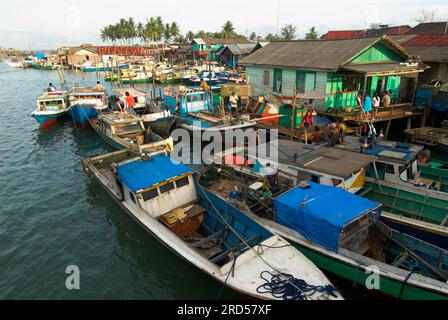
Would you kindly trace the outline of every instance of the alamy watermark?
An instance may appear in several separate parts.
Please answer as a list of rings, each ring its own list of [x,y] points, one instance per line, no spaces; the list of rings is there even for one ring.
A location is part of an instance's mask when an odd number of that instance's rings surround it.
[[[65,285],[68,290],[79,290],[80,288],[80,270],[78,266],[76,265],[70,265],[66,267],[65,272],[68,275],[65,282]]]
[[[170,134],[175,144],[174,149],[171,153],[171,159],[187,164],[200,165],[221,164],[241,166],[252,165],[258,162],[261,166],[258,174],[274,174],[277,172],[278,158],[278,130],[272,130],[248,128],[244,129],[221,130],[217,128],[202,128],[197,124],[193,123],[192,130],[188,130],[181,128],[176,129]]]

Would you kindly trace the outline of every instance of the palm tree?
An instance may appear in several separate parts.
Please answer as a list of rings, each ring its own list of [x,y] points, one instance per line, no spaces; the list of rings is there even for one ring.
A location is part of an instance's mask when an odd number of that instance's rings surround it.
[[[175,22],[172,22],[169,28],[170,30],[171,36],[175,39],[179,37],[180,35],[180,29],[179,25]]]
[[[235,30],[232,22],[230,21],[226,21],[222,28],[222,37],[228,39],[233,38],[235,35]]]
[[[151,17],[147,22],[145,26],[144,31],[145,39],[152,42],[156,42],[161,40],[163,36],[165,29],[165,28],[162,21],[160,17]]]
[[[141,22],[139,22],[136,27],[136,37],[138,37],[139,38],[141,43],[143,43],[145,41],[144,30],[145,27],[143,23]]]
[[[206,38],[206,33],[202,30],[198,31],[196,34],[196,38],[202,38],[202,39]]]
[[[163,36],[165,40],[166,43],[169,43],[172,37],[172,34],[170,28],[170,24],[168,23],[166,23],[164,29]]]
[[[187,40],[191,42],[195,37],[195,35],[191,30],[187,32],[185,36]]]
[[[249,37],[250,40],[254,41],[256,39],[257,35],[255,32],[252,32]]]
[[[285,24],[281,29],[281,33],[282,37],[286,40],[292,40],[295,38],[295,34],[297,29],[294,25],[290,24]]]
[[[310,40],[314,40],[318,39],[318,35],[319,36],[315,29],[314,25],[305,36],[305,39]]]

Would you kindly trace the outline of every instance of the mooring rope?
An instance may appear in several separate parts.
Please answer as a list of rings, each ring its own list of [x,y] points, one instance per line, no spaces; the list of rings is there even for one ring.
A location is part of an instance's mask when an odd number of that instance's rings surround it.
[[[281,298],[284,300],[306,300],[311,296],[317,292],[321,293],[325,293],[334,297],[337,297],[338,289],[332,285],[327,285],[323,286],[319,285],[310,285],[304,279],[296,278],[292,275],[284,273],[277,274],[273,274],[268,271],[264,271],[259,275],[266,282],[257,288],[257,292],[262,294],[269,293],[276,298]],[[271,276],[271,281],[264,277],[264,273]]]
[[[284,281],[288,283],[299,292],[303,292],[304,295],[310,296],[312,294],[306,294],[303,290],[304,288],[291,281],[291,279],[275,267],[273,266],[267,261],[251,246],[247,242],[222,216],[219,211],[211,201],[208,197],[204,190],[203,191],[204,187],[197,181],[199,188],[207,200],[209,202],[220,218],[229,228],[246,246],[248,248],[260,259],[270,268],[276,272],[278,278],[284,278]],[[273,296],[277,299],[279,297]],[[269,271],[264,271],[271,273]],[[260,276],[261,278],[261,273]]]

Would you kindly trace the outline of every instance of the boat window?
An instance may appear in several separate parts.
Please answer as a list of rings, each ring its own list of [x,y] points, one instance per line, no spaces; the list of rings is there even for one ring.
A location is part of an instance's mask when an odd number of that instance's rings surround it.
[[[175,181],[176,183],[176,187],[179,188],[180,188],[189,184],[189,180],[188,177],[184,177],[184,178],[179,179]]]
[[[129,192],[130,197],[133,202],[136,203],[136,200],[134,194],[131,192]]]
[[[187,96],[187,102],[191,102],[191,96]]]
[[[319,183],[319,176],[313,175],[311,175],[311,181],[317,183]]]
[[[168,192],[169,191],[174,189],[175,187],[173,182],[171,182],[169,183],[159,187],[161,194],[164,193]]]
[[[159,196],[157,188],[155,188],[141,193],[141,195],[144,201],[146,202],[155,198]]]
[[[386,173],[393,174],[395,174],[395,170],[393,165],[391,164],[386,164]]]

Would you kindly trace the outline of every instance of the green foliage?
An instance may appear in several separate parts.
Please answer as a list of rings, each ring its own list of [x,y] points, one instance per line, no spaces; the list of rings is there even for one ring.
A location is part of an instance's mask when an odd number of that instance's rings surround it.
[[[295,39],[296,36],[295,35],[297,29],[294,25],[290,24],[285,24],[281,29],[281,34],[284,40],[291,40]]]
[[[222,27],[221,31],[215,32],[208,32],[201,30],[196,33],[189,31],[184,35],[182,35],[178,22],[164,23],[161,17],[151,17],[143,23],[141,22],[136,23],[133,18],[121,19],[118,23],[105,26],[100,31],[100,36],[103,42],[111,42],[115,44],[118,42],[123,45],[127,44],[129,45],[137,39],[142,43],[149,42],[159,42],[163,40],[167,43],[174,42],[179,43],[190,42],[195,38],[224,38],[228,39],[235,38],[245,38],[245,36],[237,34],[232,21],[226,21]],[[257,36],[253,32],[253,39]]]
[[[318,39],[319,36],[315,29],[314,25],[309,31],[310,32],[306,33],[305,38],[307,40],[314,40]]]

